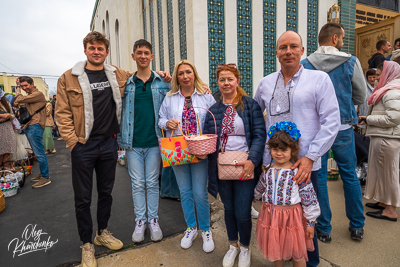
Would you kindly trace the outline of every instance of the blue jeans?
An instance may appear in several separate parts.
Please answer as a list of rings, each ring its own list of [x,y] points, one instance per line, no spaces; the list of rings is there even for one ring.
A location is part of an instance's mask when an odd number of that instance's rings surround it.
[[[180,192],[182,209],[183,209],[185,220],[188,227],[196,227],[195,207],[196,205],[197,216],[199,224],[199,229],[203,231],[208,231],[210,227],[210,211],[207,188],[208,174],[208,159],[204,159],[197,163],[173,166]]]
[[[350,228],[354,230],[360,230],[363,228],[365,219],[363,212],[363,207],[360,183],[356,175],[355,168],[356,168],[357,160],[355,152],[355,145],[353,128],[347,130],[339,131],[332,147],[333,155],[339,169],[339,173],[343,182],[345,201],[346,215],[350,222]],[[327,184],[327,162],[329,155],[328,151],[321,159],[322,165],[318,175],[319,185],[319,191],[318,198],[321,209],[321,215],[317,218],[318,223],[317,226],[320,231],[327,234],[330,234],[332,229],[331,222],[332,213],[330,208]]]
[[[251,179],[246,181],[234,180],[218,180],[218,185],[219,193],[225,209],[225,221],[228,237],[230,243],[237,243],[240,235],[240,242],[242,246],[248,247],[250,243],[252,227],[251,211],[252,203],[254,196],[254,191],[257,181],[256,179]]]
[[[48,179],[49,177],[49,172],[48,163],[43,144],[43,135],[44,129],[39,125],[41,124],[35,124],[27,127],[24,131],[27,138],[32,148],[32,149],[36,156],[40,166],[41,177]]]
[[[134,210],[136,218],[135,221],[141,220],[145,222],[147,221],[146,216],[146,192],[147,194],[147,208],[149,221],[154,218],[158,219],[159,193],[159,184],[158,180],[160,172],[161,157],[159,147],[153,147],[149,148],[133,148],[130,150],[126,150],[127,161],[128,165],[128,171],[131,178],[132,188],[132,194],[134,205]]]

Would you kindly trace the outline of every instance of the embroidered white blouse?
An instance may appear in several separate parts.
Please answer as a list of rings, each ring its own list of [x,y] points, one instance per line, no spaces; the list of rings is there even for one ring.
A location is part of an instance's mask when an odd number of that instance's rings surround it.
[[[263,171],[258,183],[254,190],[254,198],[258,200],[262,198],[262,201],[265,202],[276,205],[294,205],[298,203],[301,203],[304,212],[303,214],[307,221],[307,226],[312,226],[320,214],[320,207],[318,202],[316,193],[311,182],[311,181],[297,185],[293,178],[297,173],[298,169],[293,170],[289,169],[277,169],[272,167],[267,171]]]

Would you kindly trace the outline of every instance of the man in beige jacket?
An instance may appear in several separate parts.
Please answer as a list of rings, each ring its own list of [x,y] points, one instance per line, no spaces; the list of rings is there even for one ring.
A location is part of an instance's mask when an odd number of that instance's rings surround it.
[[[94,244],[107,247],[113,250],[118,250],[123,247],[123,243],[111,235],[107,228],[111,213],[112,199],[111,193],[114,185],[117,157],[117,142],[114,136],[119,133],[119,125],[121,118],[121,98],[129,73],[116,67],[104,63],[109,51],[109,42],[104,35],[98,32],[91,32],[83,40],[85,54],[88,60],[77,63],[72,69],[65,72],[58,80],[56,109],[55,114],[60,134],[67,144],[71,151],[72,175],[75,203],[75,210],[80,238],[83,244],[82,249],[82,267],[97,267],[94,247],[92,243],[93,225],[90,207],[93,183],[93,169],[96,173],[97,187],[98,194],[97,217],[98,230],[95,235]]]
[[[40,174],[30,180],[37,183],[32,185],[33,188],[37,188],[45,186],[51,183],[47,158],[43,144],[43,133],[45,128],[46,116],[46,100],[42,92],[35,88],[33,79],[26,76],[22,76],[17,79],[17,87],[14,105],[25,104],[28,111],[33,116],[31,120],[23,126],[27,138],[36,156],[40,166]],[[27,94],[25,96],[21,94],[21,87]]]
[[[85,54],[88,60],[77,63],[72,69],[68,70],[59,78],[57,88],[57,98],[55,115],[60,135],[66,142],[71,151],[72,175],[75,203],[75,210],[80,238],[83,244],[82,249],[82,267],[96,267],[95,249],[92,243],[93,225],[90,208],[93,183],[93,169],[96,173],[98,197],[97,206],[97,221],[98,229],[95,235],[94,244],[107,247],[112,250],[120,250],[123,246],[122,242],[111,235],[107,228],[111,213],[112,199],[111,193],[114,185],[117,157],[117,142],[114,136],[120,132],[120,127],[122,104],[121,98],[124,93],[126,81],[131,74],[115,66],[109,65],[104,63],[109,51],[109,40],[101,33],[95,31],[88,34],[83,41]]]

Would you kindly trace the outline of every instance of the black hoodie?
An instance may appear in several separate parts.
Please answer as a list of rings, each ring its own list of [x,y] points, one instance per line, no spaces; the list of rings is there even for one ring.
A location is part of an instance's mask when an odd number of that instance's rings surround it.
[[[368,61],[369,67],[369,69],[374,68],[375,68],[386,60],[383,54],[382,54],[378,52],[373,55],[372,56]]]

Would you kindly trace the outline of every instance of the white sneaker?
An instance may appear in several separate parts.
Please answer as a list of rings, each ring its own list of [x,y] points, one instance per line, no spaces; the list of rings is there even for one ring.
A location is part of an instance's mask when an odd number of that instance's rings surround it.
[[[152,241],[158,241],[162,240],[163,236],[163,234],[160,227],[157,219],[155,218],[151,220],[150,219],[149,226],[150,232],[150,236]]]
[[[249,248],[247,248],[240,246],[240,251],[239,258],[238,267],[250,267],[251,265],[251,252]]]
[[[257,219],[259,214],[259,213],[252,205],[251,208],[251,216],[253,219]]]
[[[143,241],[144,239],[144,237],[146,226],[144,221],[140,220],[136,222],[136,224],[135,229],[132,235],[132,241],[135,243],[139,243]]]
[[[234,246],[230,245],[230,249],[228,251],[225,255],[223,259],[223,267],[232,267],[234,265],[236,257],[237,257],[239,250],[239,248]]]
[[[209,229],[209,231],[202,231],[203,247],[204,252],[208,253],[213,251],[215,248],[215,246],[212,235],[212,233]]]
[[[183,249],[187,249],[191,247],[193,243],[193,240],[197,237],[198,233],[197,228],[198,227],[192,228],[189,227],[185,232],[183,237],[181,240],[181,246]]]

